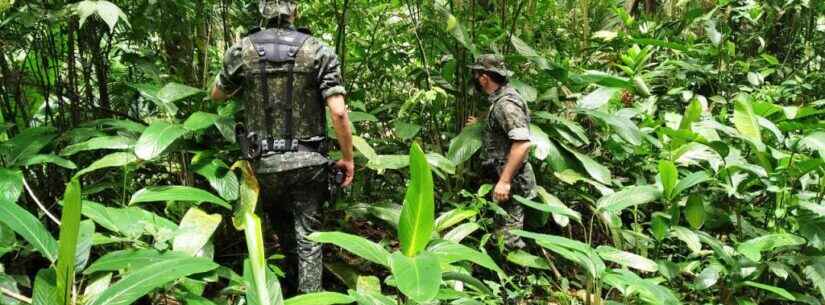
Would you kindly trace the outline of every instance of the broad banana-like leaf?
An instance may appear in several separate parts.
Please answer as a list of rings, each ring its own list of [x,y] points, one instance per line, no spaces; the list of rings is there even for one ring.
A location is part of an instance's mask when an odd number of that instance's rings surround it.
[[[362,237],[341,232],[315,232],[307,238],[318,243],[331,243],[365,259],[383,266],[389,266],[389,261],[390,253],[386,251],[383,247],[373,242]]]
[[[187,130],[182,126],[177,124],[159,121],[153,123],[146,129],[138,140],[135,146],[135,155],[142,160],[151,160],[159,156],[179,138],[186,134]]]
[[[57,304],[71,304],[75,277],[75,262],[78,239],[80,228],[80,222],[82,203],[80,182],[76,179],[72,179],[65,191],[63,199],[63,205],[58,246],[59,248],[56,270],[57,279],[56,296],[56,300]]]
[[[410,165],[411,181],[408,187],[405,197],[405,201],[400,216],[398,234],[402,252],[409,257],[413,257],[419,252],[425,249],[431,238],[434,228],[434,210],[435,212],[433,181],[431,170],[425,155],[417,143],[414,143],[411,149],[410,156]]]
[[[399,252],[395,252],[390,258],[390,263],[391,269],[399,290],[411,299],[419,303],[426,303],[432,301],[437,296],[442,279],[441,271],[438,258],[434,255],[427,252],[420,252],[416,256],[410,257]]]
[[[33,215],[15,203],[0,198],[0,221],[27,241],[35,250],[39,252],[46,258],[52,262],[57,261],[58,251],[58,243],[41,222]]]
[[[192,187],[184,186],[161,186],[159,187],[148,187],[140,190],[133,194],[129,203],[130,205],[140,203],[152,202],[173,201],[208,202],[231,210],[231,206],[224,200],[204,190]]]

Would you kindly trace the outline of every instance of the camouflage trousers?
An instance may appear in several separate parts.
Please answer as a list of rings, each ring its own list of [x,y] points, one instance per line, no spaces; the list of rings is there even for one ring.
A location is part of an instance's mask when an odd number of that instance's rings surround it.
[[[328,187],[328,168],[323,166],[301,168],[279,173],[262,174],[258,177],[263,191],[263,208],[267,211],[270,221],[274,226],[282,249],[286,254],[285,269],[286,275],[285,288],[291,295],[296,292],[305,293],[317,292],[322,290],[322,274],[323,270],[322,255],[322,246],[307,239],[307,236],[321,229],[321,208],[329,196]]]
[[[511,249],[519,248],[523,248],[527,245],[517,236],[510,234],[511,231],[523,229],[525,219],[524,208],[522,204],[512,198],[516,195],[529,199],[536,197],[536,183],[534,173],[531,164],[525,163],[514,178],[512,182],[510,201],[498,204],[505,210],[507,214],[496,219],[497,230],[497,235],[504,239],[506,246]],[[493,186],[497,182],[504,167],[504,161],[499,161],[494,163],[494,168],[489,172],[488,177],[492,179]]]

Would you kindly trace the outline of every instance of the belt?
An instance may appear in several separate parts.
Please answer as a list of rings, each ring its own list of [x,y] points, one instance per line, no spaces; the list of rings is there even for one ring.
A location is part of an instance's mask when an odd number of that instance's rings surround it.
[[[303,141],[295,139],[288,141],[284,139],[277,139],[271,138],[258,141],[261,155],[267,155],[291,152],[314,152],[323,153],[322,151],[324,140],[315,140]]]

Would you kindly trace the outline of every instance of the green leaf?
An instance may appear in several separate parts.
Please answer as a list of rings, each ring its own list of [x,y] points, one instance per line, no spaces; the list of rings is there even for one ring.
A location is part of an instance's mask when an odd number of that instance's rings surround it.
[[[699,99],[693,99],[685,111],[679,126],[679,130],[692,130],[692,124],[699,121],[701,118],[702,110],[702,106]]]
[[[202,90],[185,85],[177,83],[169,83],[157,92],[157,97],[161,100],[166,103],[174,103],[183,100],[187,98],[204,92]]]
[[[711,287],[715,285],[719,281],[720,277],[720,267],[716,265],[711,264],[704,269],[696,276],[695,284],[698,289],[703,290]]]
[[[690,225],[693,229],[698,230],[702,227],[705,221],[706,214],[705,211],[704,204],[700,196],[691,196],[688,200],[686,208],[684,211],[686,219]]]
[[[634,89],[635,85],[631,81],[626,78],[616,76],[600,71],[594,71],[586,71],[584,74],[580,75],[581,80],[588,83],[594,83],[606,87],[613,88]]]
[[[264,265],[260,265],[262,278],[257,278],[249,259],[244,261],[243,274],[243,279],[246,290],[245,299],[249,305],[283,305],[283,296],[277,276]]]
[[[221,214],[209,214],[199,209],[193,207],[189,209],[182,219],[173,241],[173,250],[195,256],[207,243],[222,221]]]
[[[432,168],[438,171],[451,175],[455,174],[456,165],[451,161],[442,155],[437,153],[428,153],[426,156],[428,162]]]
[[[390,256],[390,266],[399,290],[405,295],[411,299],[419,303],[424,303],[432,301],[437,295],[442,280],[439,262],[436,256],[427,252],[422,252],[413,257],[406,256],[399,251]]]
[[[544,258],[536,256],[522,250],[518,250],[513,252],[509,252],[507,256],[508,261],[520,266],[538,269],[547,270],[552,270]]]
[[[765,147],[762,141],[761,130],[756,116],[754,113],[752,105],[752,98],[746,94],[740,94],[735,99],[734,115],[733,120],[736,128],[744,138],[752,143],[756,147],[758,151],[764,151]]]
[[[153,123],[146,129],[138,140],[135,147],[135,155],[142,160],[151,160],[159,156],[176,140],[184,135],[187,131],[186,129],[179,125],[161,121],[158,121]]]
[[[623,266],[632,268],[646,272],[656,272],[658,269],[658,265],[653,261],[647,258],[631,253],[623,251],[607,246],[599,246],[596,250],[599,256],[605,260],[613,262]]]
[[[750,281],[746,281],[742,284],[752,287],[764,290],[770,292],[787,300],[792,301],[796,301],[796,299],[791,293],[786,290],[782,288],[770,285]]]
[[[51,236],[49,232],[37,218],[24,209],[12,202],[0,198],[0,221],[31,244],[34,249],[39,252],[46,258],[52,262],[57,260],[58,247],[57,241]]]
[[[819,291],[823,299],[825,299],[825,257],[822,256],[820,257],[813,258],[811,262],[808,266],[804,268],[803,272],[807,278]]]
[[[583,111],[581,112],[600,120],[607,124],[617,132],[620,137],[628,143],[635,146],[641,145],[644,135],[635,123],[628,118],[621,116],[598,111],[592,110],[590,111]]]
[[[477,123],[472,125],[465,127],[458,136],[451,141],[448,149],[447,158],[451,160],[454,164],[459,165],[470,159],[482,146],[482,138],[483,124]]]
[[[120,19],[127,23],[128,26],[128,21],[126,16],[120,8],[116,5],[108,1],[102,0],[95,1],[96,6],[96,12],[101,18],[109,27],[111,32],[113,32],[118,20]]]
[[[353,145],[357,151],[361,153],[365,157],[369,160],[377,159],[378,155],[377,154],[372,147],[368,144],[366,140],[358,136],[353,136]]]
[[[96,228],[94,222],[90,220],[82,220],[80,224],[78,236],[77,248],[75,252],[75,270],[83,270],[88,263],[92,245],[94,242],[95,232]]]
[[[399,138],[406,141],[415,137],[422,130],[422,126],[405,122],[399,121],[394,122],[394,129]]]
[[[167,219],[150,212],[137,207],[117,208],[106,207],[98,203],[87,201],[83,202],[82,214],[91,219],[99,225],[111,231],[130,237],[136,238],[146,234],[165,234],[164,231],[171,234],[177,230],[177,225]]]
[[[607,87],[601,87],[580,99],[577,104],[577,108],[588,110],[594,110],[599,109],[608,104],[609,101],[616,97],[616,96],[620,91],[620,89]]]
[[[435,221],[435,227],[436,232],[441,232],[448,228],[474,216],[478,214],[478,210],[468,209],[462,209],[454,209],[447,212],[438,217]]]
[[[90,305],[129,305],[153,290],[163,286],[172,281],[194,274],[207,272],[220,266],[210,260],[210,259],[198,258],[176,255],[178,256],[167,256],[160,260],[153,261],[139,268],[127,273],[117,282],[107,289],[96,299]]]
[[[471,222],[472,223],[467,223],[460,225],[448,232],[443,235],[443,239],[458,243],[459,243],[465,238],[477,230],[481,228],[477,223]]]
[[[390,253],[386,251],[383,247],[373,242],[362,237],[341,232],[316,232],[309,236],[308,239],[320,243],[331,243],[367,260],[383,266],[389,266],[389,261]]]
[[[484,294],[491,296],[495,295],[490,288],[481,281],[475,278],[468,274],[461,273],[455,272],[445,272],[441,275],[444,281],[459,281],[469,285],[470,288],[475,288],[475,290]],[[461,304],[467,305],[465,302]]]
[[[35,165],[47,164],[48,163],[52,164],[68,169],[77,169],[77,165],[71,161],[52,154],[40,154],[33,156],[29,159],[23,165],[27,167]]]
[[[618,192],[600,198],[597,203],[597,210],[610,213],[617,213],[629,207],[641,205],[649,203],[658,199],[661,195],[660,191],[654,186],[647,185],[643,186],[633,186],[625,188]]]
[[[41,269],[36,275],[34,283],[32,299],[32,305],[54,305],[57,299],[57,287],[56,271],[52,268],[48,268],[46,269]]]
[[[701,251],[701,244],[699,236],[695,233],[689,229],[682,227],[678,226],[674,226],[671,230],[671,235],[682,241],[686,243],[688,247],[693,253],[697,253]]]
[[[581,223],[581,214],[578,212],[571,209],[566,206],[559,200],[554,196],[547,194],[551,196],[546,198],[551,200],[543,203],[538,203],[520,196],[516,194],[513,198],[520,203],[531,208],[547,213],[555,214],[560,215],[571,218]]]
[[[291,298],[284,301],[284,305],[321,305],[344,304],[349,304],[355,302],[353,298],[347,295],[342,294],[333,292],[318,292],[314,293],[302,295]]]
[[[378,118],[373,115],[369,113],[354,111],[350,111],[349,114],[350,121],[353,123],[364,122],[379,122]]]
[[[168,259],[171,257],[188,257],[186,254],[178,252],[171,252],[163,254],[154,249],[128,249],[119,251],[109,252],[98,259],[82,272],[87,275],[97,272],[104,272],[108,271],[113,272],[122,270],[126,270],[130,271],[150,264],[153,262]]]
[[[196,159],[200,156],[196,156],[193,160],[193,168],[196,173],[206,179],[214,190],[224,199],[228,201],[238,200],[239,195],[239,190],[240,184],[237,177],[223,161],[216,159],[206,162],[196,162]]]
[[[138,159],[134,154],[127,152],[119,152],[117,153],[110,154],[94,162],[87,167],[76,173],[74,177],[80,177],[84,175],[95,171],[100,169],[116,167],[122,167],[130,164],[137,161]]]
[[[25,129],[19,134],[13,138],[3,143],[0,143],[0,154],[8,166],[16,166],[25,164],[27,160],[41,151],[45,147],[51,143],[56,136],[56,129],[49,127],[38,127]]]
[[[658,173],[660,179],[663,187],[663,196],[669,200],[674,198],[674,190],[678,182],[678,171],[674,163],[668,160],[660,160],[658,167],[659,172]]]
[[[207,128],[213,125],[217,122],[219,118],[216,114],[201,112],[196,112],[189,117],[183,124],[183,128],[189,131],[196,131]]]
[[[22,172],[18,170],[12,170],[4,168],[0,168],[0,200],[4,200],[10,202],[16,202],[22,193],[24,188],[23,181],[24,178]]]
[[[674,188],[672,195],[674,198],[678,196],[683,192],[688,189],[699,184],[710,181],[715,180],[704,171],[701,172],[691,173],[680,180]]]
[[[599,276],[606,268],[604,263],[595,251],[586,244],[579,241],[573,240],[558,236],[528,232],[520,230],[514,230],[510,232],[517,236],[535,240],[537,244],[544,248],[554,252],[567,259],[581,266],[592,276]]]
[[[417,143],[414,143],[411,149],[410,156],[410,169],[411,181],[407,189],[405,200],[400,216],[398,234],[402,252],[409,257],[413,257],[419,252],[425,249],[432,235],[434,227],[434,190],[432,175],[430,168],[425,155]]]
[[[797,246],[805,244],[806,240],[795,235],[784,233],[777,234],[772,234],[760,236],[741,243],[737,246],[737,251],[749,259],[756,262],[761,261],[761,253],[767,251],[771,251],[779,248]]]
[[[90,139],[84,142],[71,145],[63,149],[60,153],[61,156],[71,156],[77,153],[85,151],[106,149],[109,150],[113,150],[130,149],[134,147],[136,141],[132,138],[121,136],[107,136],[105,137],[98,137]]]
[[[583,166],[585,170],[592,178],[600,183],[605,184],[611,184],[612,175],[609,169],[603,165],[598,163],[587,155],[586,154],[582,154],[570,148],[565,145],[562,145],[563,148],[572,154],[580,161]]]
[[[821,158],[825,158],[825,131],[817,131],[819,132],[814,132],[806,136],[799,141],[800,147],[808,149],[812,151],[818,152]]]
[[[61,220],[59,240],[58,244],[59,248],[56,270],[57,278],[57,304],[72,304],[72,291],[74,287],[75,273],[75,261],[80,227],[81,207],[81,188],[78,179],[72,179],[65,191],[63,199],[63,206]]]
[[[435,243],[426,250],[429,252],[437,256],[442,264],[451,264],[460,261],[469,261],[488,269],[503,275],[504,271],[495,263],[491,257],[486,254],[463,245],[449,241],[442,240]]]
[[[148,187],[140,190],[133,194],[129,203],[131,205],[139,203],[165,201],[208,202],[231,210],[231,206],[224,200],[204,190],[196,188],[184,186],[160,186],[158,187]]]

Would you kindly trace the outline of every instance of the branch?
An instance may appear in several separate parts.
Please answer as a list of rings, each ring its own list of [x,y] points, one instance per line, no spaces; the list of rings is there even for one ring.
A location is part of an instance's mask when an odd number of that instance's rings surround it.
[[[0,287],[0,292],[2,292],[2,294],[27,304],[32,304],[32,299],[14,292],[3,287]]]
[[[43,210],[48,217],[49,218],[59,226],[60,225],[61,225],[60,221],[52,214],[50,212],[42,203],[36,196],[29,185],[24,177],[22,180],[25,188],[30,196],[36,203],[41,210]]]

